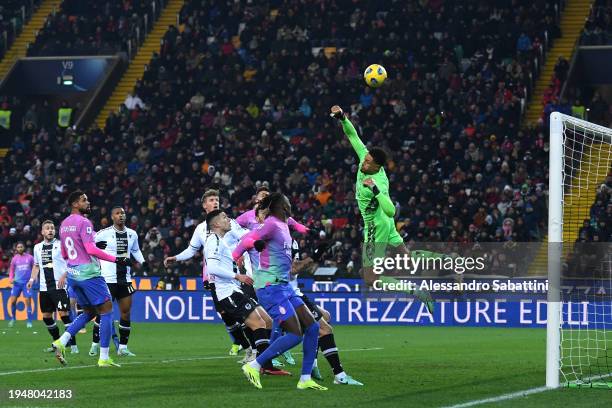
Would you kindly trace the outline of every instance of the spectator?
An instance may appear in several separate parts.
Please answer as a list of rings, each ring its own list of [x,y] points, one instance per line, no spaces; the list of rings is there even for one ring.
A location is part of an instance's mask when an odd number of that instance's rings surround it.
[[[530,52],[532,48],[532,44],[531,40],[528,35],[524,32],[522,32],[517,41],[517,51],[522,54],[525,54]]]
[[[336,263],[345,273],[358,277],[362,228],[354,195],[354,177],[358,164],[349,143],[328,116],[328,108],[335,103],[345,106],[365,143],[384,146],[391,156],[387,171],[393,200],[397,203],[397,222],[406,241],[435,239],[444,242],[542,240],[546,225],[548,142],[543,128],[520,128],[520,105],[535,69],[531,60],[547,27],[555,23],[535,24],[551,14],[554,2],[535,3],[519,0],[510,6],[439,3],[439,7],[417,1],[385,3],[386,16],[381,17],[372,9],[353,11],[344,20],[342,7],[331,6],[321,15],[320,2],[274,3],[205,3],[187,0],[180,14],[181,29],[170,27],[158,52],[154,54],[133,92],[148,109],[121,109],[107,118],[105,128],[64,135],[41,129],[23,134],[2,164],[3,183],[0,192],[9,217],[24,212],[19,228],[15,220],[8,223],[18,231],[46,217],[60,218],[65,212],[62,203],[68,191],[78,187],[91,193],[93,223],[98,226],[108,222],[108,209],[117,202],[125,206],[130,226],[138,232],[147,262],[142,274],[167,274],[157,259],[169,250],[186,245],[201,215],[200,196],[204,187],[216,186],[222,190],[222,205],[236,214],[249,208],[258,182],[291,195],[295,217],[323,234],[308,238],[303,248],[313,248],[323,238],[343,243],[328,261]],[[374,57],[389,70],[389,84],[382,89],[362,88],[361,71]],[[200,257],[179,266],[179,274],[201,274]],[[534,41],[517,56],[519,33]],[[311,50],[329,41],[337,50],[327,54]],[[122,35],[100,33],[110,45],[122,41]],[[606,219],[606,206],[596,212],[596,220]],[[564,106],[551,92],[550,106]],[[27,233],[30,240],[37,240],[37,230]],[[605,102],[599,108],[603,117],[608,108]],[[408,24],[402,16],[414,16]],[[235,34],[240,41],[228,40]]]
[[[182,289],[179,276],[179,269],[175,268],[174,270],[168,270],[167,274],[162,278],[163,283],[164,281],[165,290],[177,291]]]
[[[130,92],[127,96],[124,102],[124,106],[125,105],[127,109],[131,111],[137,109],[135,108],[141,109],[145,109],[145,106],[143,102],[139,96]]]

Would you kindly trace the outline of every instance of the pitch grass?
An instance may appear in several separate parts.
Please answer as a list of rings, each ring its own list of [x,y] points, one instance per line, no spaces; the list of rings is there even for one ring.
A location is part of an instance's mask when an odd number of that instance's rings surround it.
[[[68,355],[69,368],[61,368],[52,355],[42,352],[50,343],[50,337],[40,322],[32,329],[26,329],[22,321],[13,329],[0,328],[0,406],[109,407],[318,407],[436,407],[447,406],[541,386],[545,375],[545,331],[538,329],[445,328],[336,326],[336,337],[344,366],[348,373],[366,384],[364,388],[333,385],[331,370],[321,354],[318,362],[325,377],[322,383],[330,388],[328,392],[301,391],[295,390],[302,355],[296,355],[298,366],[290,368],[294,377],[262,377],[264,390],[257,390],[246,381],[235,358],[227,355],[230,340],[220,324],[135,324],[129,348],[138,355],[133,358],[115,358],[119,363],[129,363],[117,369],[101,369],[94,367],[96,359],[87,355],[92,331],[78,337],[81,355]],[[612,390],[574,390],[564,389],[487,405],[509,407],[612,407]],[[68,389],[74,392],[73,400],[8,400],[8,389]],[[39,370],[7,375],[3,372]]]

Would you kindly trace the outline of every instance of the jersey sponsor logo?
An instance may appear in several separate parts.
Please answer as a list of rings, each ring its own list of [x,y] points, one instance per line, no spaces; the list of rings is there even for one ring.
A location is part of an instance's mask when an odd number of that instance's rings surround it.
[[[55,281],[53,262],[53,251],[56,245],[52,244],[43,244],[41,248],[41,254],[42,268],[45,285],[48,290],[55,289],[56,282]]]
[[[116,248],[116,252],[117,256],[129,257],[128,248],[128,234],[125,232],[115,232]],[[115,265],[116,274],[116,278],[118,283],[122,283],[127,282],[127,275],[128,271],[127,266],[121,265]]]
[[[78,276],[80,275],[80,271],[77,269],[69,267],[67,267],[67,271],[69,275],[74,276]]]

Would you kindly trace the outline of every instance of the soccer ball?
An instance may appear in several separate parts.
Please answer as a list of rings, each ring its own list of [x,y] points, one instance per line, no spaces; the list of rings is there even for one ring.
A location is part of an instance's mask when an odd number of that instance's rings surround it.
[[[367,85],[374,88],[381,86],[387,78],[387,73],[384,67],[378,64],[372,64],[366,68],[364,74],[364,78]]]

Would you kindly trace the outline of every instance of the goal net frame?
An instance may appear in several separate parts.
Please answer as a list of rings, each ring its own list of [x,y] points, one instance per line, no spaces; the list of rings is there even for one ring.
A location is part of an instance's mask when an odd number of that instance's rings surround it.
[[[601,338],[591,338],[591,321],[588,326],[583,333],[578,332],[578,342],[572,343],[573,329],[564,327],[564,313],[566,318],[573,313],[570,304],[564,304],[564,296],[562,290],[562,259],[573,242],[563,242],[564,234],[564,203],[570,186],[580,192],[585,190],[585,185],[580,185],[583,180],[578,176],[583,170],[589,178],[592,174],[590,166],[582,169],[584,155],[592,156],[593,150],[601,157],[601,153],[609,155],[604,163],[609,163],[612,152],[612,129],[601,126],[554,111],[550,117],[548,246],[548,279],[547,310],[546,385],[549,389],[561,386],[612,387],[611,375],[612,350],[608,349],[608,345],[612,345],[612,317],[603,316],[604,321],[598,321],[595,309],[594,336],[603,335],[603,353],[606,364],[603,369],[609,372],[593,376],[590,369],[591,361],[602,356],[592,356],[593,348],[588,348],[592,341],[601,346]],[[598,188],[605,180],[610,170],[608,167],[602,179],[589,180],[587,189]],[[605,313],[612,313],[612,304],[611,293],[607,293],[604,303]],[[577,133],[583,141],[590,141],[591,145],[576,143]],[[605,142],[611,145],[608,151],[596,146],[605,146]],[[581,336],[586,336],[587,345],[583,348],[584,343]],[[592,310],[591,305],[587,304],[583,310]],[[573,134],[572,139],[565,134],[568,130]],[[602,175],[598,170],[593,178],[598,178]],[[592,311],[584,313],[591,319]],[[580,165],[578,169],[573,166],[577,161]],[[607,335],[610,339],[606,339],[606,329],[610,329]],[[565,173],[569,167],[571,174]],[[593,302],[596,309],[599,303]],[[579,227],[572,225],[574,231]],[[578,348],[575,353],[571,347]],[[563,337],[568,334],[569,340]],[[566,142],[573,143],[569,147]],[[612,289],[612,281],[608,287]],[[573,196],[568,200],[573,202]],[[570,348],[566,347],[569,341]]]

